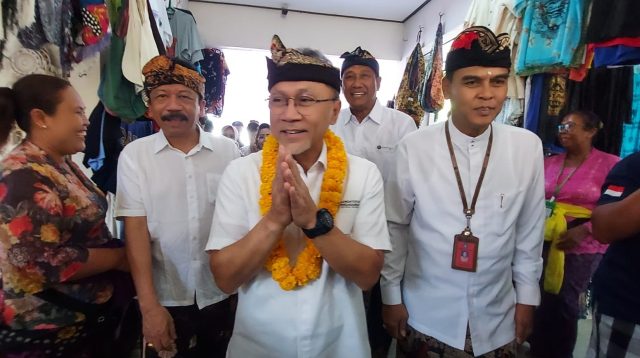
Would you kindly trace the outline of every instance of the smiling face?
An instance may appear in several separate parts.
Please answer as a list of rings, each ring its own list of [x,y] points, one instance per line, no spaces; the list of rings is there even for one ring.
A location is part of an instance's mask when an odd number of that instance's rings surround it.
[[[500,112],[507,95],[507,81],[509,73],[507,68],[474,66],[456,70],[450,78],[446,77],[443,81],[443,90],[445,97],[451,100],[452,108],[452,119],[457,128],[464,133],[471,136],[476,136],[482,133],[491,123]]]
[[[38,110],[43,122],[39,125],[44,125],[46,129],[46,135],[44,138],[56,152],[62,155],[68,155],[83,151],[85,148],[85,139],[89,122],[85,112],[85,106],[78,92],[73,87],[69,86],[59,92],[60,102],[57,106],[54,113],[49,116],[42,111]]]
[[[357,112],[367,112],[371,110],[375,104],[377,97],[377,92],[380,86],[381,80],[369,66],[359,65],[354,65],[347,68],[344,73],[342,79],[342,86],[345,97],[351,109]]]
[[[287,100],[286,107],[280,108],[270,107],[270,119],[272,135],[300,162],[307,161],[315,162],[320,154],[323,144],[323,136],[330,125],[335,123],[341,107],[339,99],[329,101],[314,103],[304,107],[296,107],[293,100],[287,98],[301,98],[305,97],[309,99],[320,100],[332,99],[337,97],[336,91],[323,83],[306,81],[284,81],[276,84],[270,89],[270,98],[278,97]]]

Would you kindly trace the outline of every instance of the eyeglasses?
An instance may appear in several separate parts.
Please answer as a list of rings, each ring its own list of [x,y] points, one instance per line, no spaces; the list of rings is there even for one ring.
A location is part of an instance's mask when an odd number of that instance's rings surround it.
[[[572,130],[576,125],[576,123],[572,122],[566,122],[568,123],[560,124],[557,126],[559,134],[560,133],[566,133]]]
[[[316,99],[308,95],[302,95],[294,97],[288,97],[276,95],[270,97],[266,99],[268,102],[270,109],[277,112],[283,112],[287,108],[289,104],[289,100],[294,100],[294,105],[297,111],[302,114],[308,112],[309,108],[318,103],[334,101],[338,100],[337,97],[326,99]]]

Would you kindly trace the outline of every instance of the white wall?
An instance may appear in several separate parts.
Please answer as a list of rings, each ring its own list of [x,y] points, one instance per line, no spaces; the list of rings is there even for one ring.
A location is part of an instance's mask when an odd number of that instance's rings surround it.
[[[189,6],[197,22],[200,33],[207,47],[234,47],[260,49],[268,49],[273,35],[278,34],[287,47],[311,47],[330,55],[339,55],[346,51],[351,51],[358,45],[368,50],[378,58],[390,60],[401,60],[403,53],[403,24],[379,21],[345,18],[289,12],[286,17],[282,17],[281,11],[228,5],[197,3],[192,1]]]
[[[422,41],[424,45],[424,52],[430,51],[433,45],[439,21],[439,12],[444,14],[442,18],[444,29],[443,41],[446,42],[450,40],[462,30],[465,17],[471,4],[471,0],[432,0],[422,9],[404,24],[403,37],[404,43],[403,52],[403,58],[407,57],[415,47],[419,26],[423,26],[422,37]]]

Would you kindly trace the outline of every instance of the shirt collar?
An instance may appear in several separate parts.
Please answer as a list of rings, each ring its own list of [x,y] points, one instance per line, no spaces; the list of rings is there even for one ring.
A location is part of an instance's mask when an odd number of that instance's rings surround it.
[[[213,140],[212,136],[208,133],[203,131],[198,125],[197,128],[199,136],[199,141],[197,145],[190,152],[198,152],[204,147],[212,151],[213,151]],[[166,148],[171,147],[167,139],[162,130],[160,130],[155,138],[154,145],[154,155]]]
[[[470,143],[482,143],[487,142],[491,131],[489,126],[483,133],[478,136],[474,137],[469,136],[463,133],[456,127],[451,119],[448,120],[452,142],[461,147],[466,147]]]
[[[320,155],[317,160],[309,169],[309,171],[310,171],[318,165],[320,165],[322,170],[327,168],[327,150],[326,143],[323,143],[322,151],[321,151]],[[304,171],[302,167],[299,163],[296,163],[301,174],[304,175]]]
[[[365,119],[364,118],[363,122],[369,120],[370,120],[377,124],[382,124],[383,118],[383,108],[381,104],[377,98],[376,101],[372,109]],[[352,121],[357,124],[357,120],[355,116],[351,113],[349,108],[350,119],[343,124],[347,125],[347,124]]]

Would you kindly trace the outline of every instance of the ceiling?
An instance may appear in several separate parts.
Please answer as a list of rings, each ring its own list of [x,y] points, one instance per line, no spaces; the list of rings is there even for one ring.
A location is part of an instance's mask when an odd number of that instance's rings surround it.
[[[191,1],[251,6],[280,9],[286,8],[292,11],[299,11],[330,15],[375,19],[398,22],[403,22],[417,10],[430,1],[420,0],[225,0],[221,1],[209,0],[191,0]]]

